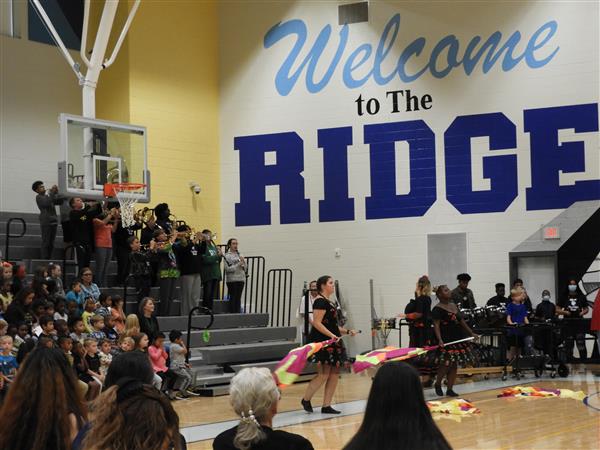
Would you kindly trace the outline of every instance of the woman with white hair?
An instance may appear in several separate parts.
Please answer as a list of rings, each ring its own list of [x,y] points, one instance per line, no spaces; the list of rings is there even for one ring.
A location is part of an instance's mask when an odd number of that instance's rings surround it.
[[[230,402],[235,412],[240,418],[240,423],[235,427],[225,431],[217,436],[213,443],[213,450],[313,450],[312,444],[302,436],[279,430],[272,430],[273,418],[277,412],[280,393],[270,372],[265,368],[247,368],[242,370],[232,378],[230,389]]]

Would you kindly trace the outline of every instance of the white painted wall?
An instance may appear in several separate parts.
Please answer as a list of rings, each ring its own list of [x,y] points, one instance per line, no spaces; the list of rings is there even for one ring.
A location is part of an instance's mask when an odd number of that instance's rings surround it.
[[[309,34],[301,59],[324,25],[332,24],[332,37],[323,60],[329,60],[338,41],[337,2],[246,2],[226,2],[220,6],[221,76],[222,221],[223,237],[237,236],[243,253],[265,255],[268,267],[288,267],[294,269],[294,290],[300,295],[303,281],[328,273],[339,279],[351,307],[352,325],[365,331],[357,340],[356,351],[370,347],[369,278],[375,279],[375,306],[380,316],[392,316],[403,310],[414,289],[416,279],[427,270],[427,233],[467,233],[467,267],[473,278],[471,286],[480,305],[494,294],[494,282],[508,283],[508,252],[560,211],[525,211],[525,188],[530,186],[529,137],[523,130],[523,109],[598,102],[598,4],[589,3],[531,2],[514,3],[370,2],[370,23],[350,25],[350,39],[346,52],[367,41],[375,48],[386,22],[398,11],[402,17],[399,35],[390,60],[396,60],[400,51],[417,36],[426,36],[429,48],[446,34],[456,34],[464,43],[477,34],[486,37],[498,29],[507,37],[517,29],[527,37],[548,20],[557,19],[560,27],[552,42],[561,48],[555,59],[542,69],[534,70],[522,65],[507,73],[496,67],[484,76],[479,72],[468,78],[460,69],[441,80],[427,75],[405,87],[398,81],[382,87],[370,81],[360,89],[348,90],[342,83],[339,69],[325,90],[310,95],[304,86],[304,75],[290,94],[282,98],[274,88],[274,76],[296,40],[290,37],[269,49],[262,48],[265,33],[278,22],[298,18],[307,23]],[[519,196],[505,213],[462,215],[445,200],[443,133],[456,116],[501,111],[517,126]],[[363,143],[363,125],[423,118],[436,133],[437,201],[424,217],[365,221],[364,200],[370,193],[368,146]],[[235,227],[234,204],[239,201],[238,152],[233,149],[234,137],[295,130],[304,141],[306,197],[311,199],[311,224],[279,225],[278,187],[267,187],[267,199],[272,202],[272,226]],[[318,223],[318,201],[323,198],[322,151],[317,148],[317,129],[353,125],[353,145],[349,150],[350,195],[355,198],[356,219],[352,222]],[[359,94],[381,98],[392,88],[432,94],[435,105],[430,111],[357,117],[354,101]],[[588,172],[564,175],[570,179],[600,179],[598,134],[577,135],[586,142]],[[481,168],[481,156],[487,153],[486,142],[473,146],[474,187],[486,190]],[[341,248],[341,258],[334,257],[334,248]],[[408,169],[400,163],[399,177]],[[453,288],[457,281],[450,279],[446,282]]]
[[[31,187],[32,182],[38,179],[43,180],[48,188],[57,182],[57,162],[61,157],[59,137],[58,115],[63,112],[81,115],[81,91],[76,78],[57,48],[25,39],[0,36],[0,211],[38,212]]]

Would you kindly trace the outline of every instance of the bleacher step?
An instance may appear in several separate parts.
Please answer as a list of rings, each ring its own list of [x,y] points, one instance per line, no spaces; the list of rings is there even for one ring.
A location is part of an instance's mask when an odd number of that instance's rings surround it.
[[[215,315],[213,324],[210,330],[221,329],[225,329],[243,327],[266,327],[269,319],[269,315],[265,313],[251,313],[247,314],[223,314]],[[159,317],[158,320],[161,331],[164,329],[169,330],[173,329],[186,330],[188,318],[187,316],[174,316],[170,317]],[[192,317],[192,326],[204,328],[209,324],[210,317],[205,315],[201,315]]]
[[[211,329],[208,342],[203,341],[204,331],[192,331],[190,347],[192,348],[197,347],[210,346],[229,345],[241,343],[275,341],[290,341],[295,339],[297,332],[295,327],[267,327],[245,328],[236,327],[238,328],[220,329]],[[184,342],[187,342],[187,332],[184,332]]]
[[[298,343],[287,341],[276,341],[272,342],[241,344],[192,348],[192,358],[190,358],[190,365],[195,366],[210,364],[224,364],[232,362],[240,363],[280,359],[287,354],[289,350],[296,347]]]

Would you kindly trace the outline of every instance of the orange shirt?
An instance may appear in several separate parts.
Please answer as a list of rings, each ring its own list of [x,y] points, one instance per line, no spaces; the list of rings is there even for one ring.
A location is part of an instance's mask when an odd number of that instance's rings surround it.
[[[95,246],[103,248],[112,248],[112,225],[108,224],[104,224],[100,219],[93,219],[94,232]]]

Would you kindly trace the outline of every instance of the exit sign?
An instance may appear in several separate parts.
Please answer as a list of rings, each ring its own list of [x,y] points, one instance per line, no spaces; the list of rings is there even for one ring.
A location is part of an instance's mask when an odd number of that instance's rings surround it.
[[[544,239],[560,239],[559,227],[545,227],[543,230],[543,235]]]

